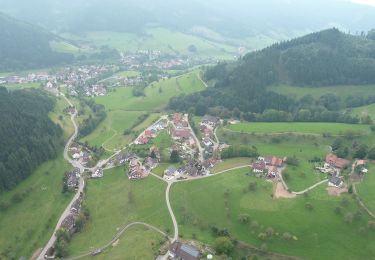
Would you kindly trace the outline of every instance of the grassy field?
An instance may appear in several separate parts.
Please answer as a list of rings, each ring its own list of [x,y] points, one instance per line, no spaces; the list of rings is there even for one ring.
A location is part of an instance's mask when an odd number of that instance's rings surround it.
[[[286,133],[316,134],[329,133],[333,135],[341,135],[349,131],[357,132],[363,134],[369,133],[369,126],[365,125],[354,124],[332,123],[318,123],[314,122],[304,123],[297,123],[275,122],[268,123],[258,122],[251,122],[245,123],[246,122],[227,126],[227,128],[233,131],[248,133],[254,133],[258,134],[263,133],[271,134]]]
[[[369,171],[364,177],[363,181],[359,184],[355,187],[357,187],[357,191],[360,197],[367,207],[373,212],[375,212],[375,188],[374,190],[375,182],[375,165],[371,162],[368,166]]]
[[[373,119],[371,120],[375,120],[375,104],[373,104],[369,105],[355,108],[354,107],[351,111],[351,113],[360,117],[370,116]]]
[[[38,88],[40,87],[40,83],[36,82],[32,83],[16,84],[6,84],[5,87],[9,90],[16,90],[30,88]]]
[[[60,125],[63,130],[64,128],[64,136],[65,140],[69,140],[67,139],[73,134],[74,130],[74,128],[69,115],[68,114],[61,112],[68,106],[64,98],[59,97],[58,99],[57,97],[56,104],[54,110],[50,112],[49,116],[55,123]],[[62,118],[62,120],[59,119],[60,115]]]
[[[111,247],[99,255],[92,257],[81,258],[84,259],[97,259],[101,260],[112,259],[118,260],[123,259],[154,259],[157,255],[158,250],[160,246],[164,241],[164,237],[160,234],[156,232],[145,227],[141,227],[135,226],[126,231],[120,239],[116,246]]]
[[[137,111],[126,111],[118,110],[114,111],[107,112],[107,116],[105,120],[89,135],[83,138],[82,141],[87,141],[90,145],[99,147],[103,145],[106,148],[111,150],[120,148],[127,144],[130,139],[123,135],[124,130],[130,128],[136,121],[139,116],[143,114],[143,112]]]
[[[151,84],[145,91],[145,97],[133,97],[131,88],[117,88],[115,92],[112,92],[106,96],[95,98],[96,102],[105,106],[107,110],[145,111],[159,111],[165,108],[168,103],[170,98],[182,94],[188,94],[199,91],[204,89],[203,83],[197,78],[197,70],[188,74],[186,74],[180,77],[164,80]]]
[[[115,234],[123,227],[132,222],[137,221],[145,222],[153,225],[163,230],[167,230],[172,231],[172,222],[169,215],[165,201],[165,192],[166,184],[152,176],[142,180],[136,181],[129,181],[122,166],[105,172],[104,178],[99,180],[91,180],[88,182],[86,202],[90,210],[91,219],[87,224],[82,232],[75,235],[69,246],[69,251],[71,255],[75,255],[85,252],[103,245],[110,241]]]
[[[248,168],[196,181],[179,183],[172,186],[171,194],[172,204],[179,224],[180,234],[186,239],[194,237],[204,242],[211,244],[215,238],[211,231],[211,227],[227,228],[232,236],[239,240],[244,241],[255,246],[266,244],[269,250],[279,253],[301,257],[307,259],[370,259],[375,253],[375,233],[366,228],[368,218],[366,214],[359,209],[355,201],[349,195],[344,197],[350,202],[344,207],[342,215],[334,213],[334,208],[342,204],[342,198],[330,197],[325,190],[325,187],[320,187],[310,193],[308,198],[300,197],[293,199],[283,199],[277,200],[272,198],[273,185],[258,178],[247,176]],[[362,213],[362,217],[350,223],[344,222],[344,217],[348,212],[353,213],[358,211]],[[274,234],[263,240],[257,237],[259,233],[265,232],[269,228],[273,228]],[[238,220],[239,214],[248,214],[250,218],[249,224],[241,224]],[[280,237],[285,231],[296,236],[296,240],[285,240]],[[249,182],[257,182],[257,190],[253,192],[247,191]],[[304,207],[308,201],[314,208],[310,211]],[[363,233],[358,232],[363,227]],[[226,190],[228,195],[224,195]]]
[[[84,39],[92,42],[98,46],[106,45],[121,51],[134,52],[140,50],[158,50],[165,53],[176,54],[194,54],[188,51],[188,47],[193,44],[197,49],[196,55],[207,57],[214,57],[227,59],[231,59],[237,53],[237,49],[234,47],[226,44],[222,44],[207,40],[203,38],[183,33],[162,28],[148,28],[143,36],[127,33],[100,31],[86,33]]]
[[[13,202],[9,209],[0,213],[0,258],[2,258],[1,252],[14,252],[3,259],[19,258],[21,256],[29,258],[36,249],[43,247],[50,237],[61,214],[70,200],[72,195],[70,194],[64,195],[61,193],[62,187],[62,180],[64,172],[70,169],[70,165],[65,162],[61,153],[59,157],[55,160],[44,163],[28,178],[21,183],[12,191],[1,194],[0,203],[5,202],[9,202],[14,195],[30,189],[30,191],[24,200],[15,204]]]
[[[71,44],[67,42],[61,41],[51,41],[50,44],[51,49],[54,51],[64,53],[75,54],[73,55],[83,54],[83,50],[82,50],[78,47]]]
[[[311,95],[317,99],[326,94],[334,94],[340,96],[344,100],[349,96],[360,96],[365,97],[375,94],[375,85],[369,85],[347,86],[334,86],[311,88],[313,87],[302,87],[283,85],[278,86],[274,86],[269,88],[269,90],[285,95],[299,99],[300,98],[306,95]]]
[[[250,159],[248,158],[232,158],[223,161],[217,164],[212,168],[211,172],[214,173],[220,172],[226,170],[236,167],[248,165],[250,165]]]
[[[135,77],[140,75],[142,74],[138,71],[122,71],[116,74],[115,75],[115,76],[128,77]]]
[[[294,166],[288,165],[286,169],[283,173],[284,175],[284,179],[286,182],[290,190],[298,192],[303,190],[324,179],[327,178],[327,175],[319,172],[314,169],[314,164],[309,163],[305,160],[301,160],[298,166]],[[288,176],[287,179],[285,176]]]

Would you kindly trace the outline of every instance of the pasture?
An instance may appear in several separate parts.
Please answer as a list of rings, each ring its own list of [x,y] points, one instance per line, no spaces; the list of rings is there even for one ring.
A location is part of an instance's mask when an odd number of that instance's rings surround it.
[[[328,123],[310,122],[306,123],[296,122],[245,122],[241,123],[230,125],[225,128],[237,132],[249,133],[262,134],[269,134],[292,133],[320,135],[325,133],[329,133],[332,135],[342,135],[349,131],[360,134],[367,134],[370,130],[368,125],[353,124],[335,123]]]
[[[165,194],[166,184],[152,176],[147,177],[146,179],[135,181],[129,181],[123,167],[118,167],[104,172],[104,178],[97,180],[89,180],[87,189],[86,202],[90,212],[90,219],[81,232],[75,235],[69,245],[69,252],[72,256],[89,251],[93,248],[97,248],[104,245],[109,242],[118,231],[129,223],[139,221],[148,223],[168,232],[172,232],[172,222],[168,212],[165,200]]]
[[[372,120],[375,120],[375,104],[371,104],[371,105],[364,106],[351,109],[351,113],[360,117],[360,118],[368,116],[370,116]]]
[[[356,85],[338,86],[316,87],[303,87],[284,85],[279,85],[277,86],[273,86],[268,88],[268,90],[274,91],[274,92],[298,99],[299,99],[306,95],[312,95],[315,99],[319,99],[322,96],[328,94],[334,94],[340,96],[343,101],[350,96],[357,96],[366,97],[369,95],[375,95],[375,85]]]
[[[62,194],[62,179],[65,171],[71,170],[70,165],[64,160],[61,152],[57,159],[49,161],[43,164],[29,177],[12,190],[1,194],[0,203],[10,203],[9,208],[1,211],[0,218],[0,258],[4,255],[4,259],[18,258],[22,256],[30,258],[34,251],[44,246],[49,239],[61,214],[71,199],[72,194]],[[27,192],[27,194],[21,202],[13,202],[15,195]]]
[[[117,88],[115,92],[110,92],[109,95],[95,98],[96,102],[105,106],[107,111],[112,110],[141,111],[154,111],[158,112],[166,107],[170,98],[183,94],[188,94],[199,91],[204,89],[204,86],[197,76],[198,70],[190,73],[182,75],[182,76],[159,81],[153,83],[146,88],[144,97],[133,97],[131,88]]]
[[[298,197],[294,199],[273,199],[271,195],[273,191],[273,185],[258,178],[247,176],[248,169],[242,169],[204,179],[194,181],[178,183],[172,186],[171,195],[172,205],[179,224],[180,234],[186,239],[194,237],[203,242],[212,244],[215,238],[212,228],[213,226],[228,230],[232,237],[258,247],[265,245],[273,252],[310,259],[369,259],[375,254],[375,233],[367,228],[368,216],[361,210],[350,196],[346,195],[340,198],[328,196],[324,186],[310,192],[308,197]],[[358,218],[348,222],[344,221],[346,215],[357,213]],[[242,223],[238,220],[241,214],[246,214],[250,217],[248,222]],[[253,192],[248,190],[249,182],[257,182],[257,189]],[[288,240],[281,237],[286,231],[296,238]],[[334,211],[337,206],[342,207],[342,213],[338,214]],[[305,207],[305,203],[310,203],[314,209],[310,210]],[[258,238],[259,234],[269,232],[265,238]],[[345,197],[345,204],[341,201]],[[332,253],[333,248],[337,249]]]
[[[373,163],[369,163],[368,165],[369,173],[365,174],[364,178],[362,182],[356,186],[358,194],[361,199],[368,208],[373,212],[375,212],[375,188],[374,190],[375,182],[375,166]]]

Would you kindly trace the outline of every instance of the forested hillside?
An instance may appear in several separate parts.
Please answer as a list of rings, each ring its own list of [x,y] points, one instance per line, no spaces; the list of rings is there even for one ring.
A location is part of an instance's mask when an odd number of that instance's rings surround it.
[[[267,90],[267,86],[282,84],[289,84],[304,87],[316,87],[329,85],[370,84],[375,84],[375,41],[364,36],[354,36],[343,33],[336,29],[329,29],[285,42],[275,44],[260,51],[251,53],[234,63],[223,63],[207,70],[204,76],[205,80],[215,82],[215,86],[200,93],[185,97],[181,97],[171,100],[170,105],[172,109],[187,110],[193,106],[197,114],[205,113],[209,107],[223,106],[231,111],[236,110],[249,113],[263,113],[270,109],[278,111],[289,112],[275,117],[282,121],[287,120],[299,120],[298,113],[301,109],[306,109],[309,120],[320,121],[318,120],[328,121],[337,120],[342,121],[353,120],[347,117],[343,118],[335,111],[341,108],[335,104],[339,102],[331,95],[327,95],[316,101],[307,96],[302,100],[294,100],[285,95],[275,93]],[[373,103],[375,98],[371,93],[361,103]],[[247,114],[247,118],[254,119],[254,115]],[[271,118],[275,116],[273,112]]]
[[[62,129],[49,119],[48,114],[54,107],[54,100],[39,90],[21,90],[12,92],[8,92],[6,88],[0,87],[0,148],[0,192],[10,189],[22,180],[29,176],[38,165],[45,161],[55,158],[62,143]]]
[[[59,53],[52,51],[49,43],[55,36],[36,26],[21,22],[0,13],[0,30],[1,34],[0,41],[0,71],[9,71],[49,66],[66,62],[72,61],[73,57],[68,54]]]

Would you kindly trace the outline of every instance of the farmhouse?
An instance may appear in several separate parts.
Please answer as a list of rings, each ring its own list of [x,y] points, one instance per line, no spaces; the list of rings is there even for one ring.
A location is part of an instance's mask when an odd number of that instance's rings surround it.
[[[341,178],[337,176],[333,176],[329,179],[328,186],[333,187],[339,188],[343,186],[343,182]]]
[[[103,176],[103,169],[99,167],[100,168],[97,168],[91,176],[93,178],[102,178]]]
[[[135,144],[143,145],[148,143],[149,142],[149,138],[143,135],[139,137],[135,142]]]
[[[80,174],[79,169],[75,168],[73,171],[65,173],[65,178],[66,184],[69,190],[74,190],[78,188],[79,186]]]
[[[73,214],[69,214],[68,216],[63,219],[65,220],[63,220],[61,225],[60,228],[62,228],[71,233],[71,234],[74,233],[75,230],[74,229],[75,221],[74,216]]]
[[[144,160],[143,165],[148,169],[152,169],[156,167],[158,163],[157,164],[157,159],[153,159],[152,157],[146,157]]]
[[[266,165],[264,161],[257,161],[253,163],[251,167],[252,167],[254,173],[263,173],[266,167]]]
[[[164,172],[165,175],[168,176],[173,176],[178,173],[176,167],[174,166],[169,166]]]
[[[273,156],[266,156],[265,158],[264,156],[264,160],[265,164],[269,166],[282,167],[284,160],[280,158]]]
[[[79,198],[73,202],[72,207],[71,205],[70,211],[72,214],[77,216],[79,214],[81,207],[81,197]]]
[[[340,169],[343,169],[347,167],[350,163],[350,161],[342,158],[340,158],[333,154],[328,154],[325,159],[326,163],[327,163],[333,167]]]
[[[194,246],[182,243],[177,241],[172,244],[171,245],[169,249],[169,256],[171,259],[178,260],[197,260],[200,258],[201,254],[199,250],[199,249]]]
[[[202,124],[208,125],[214,128],[220,123],[220,119],[217,117],[216,117],[209,115],[205,115],[202,119],[201,125]]]
[[[278,174],[278,170],[276,166],[273,166],[269,167],[267,175],[267,178],[275,178]]]
[[[189,129],[175,129],[172,134],[172,138],[175,140],[180,140],[180,141],[189,139],[191,137],[191,133]]]

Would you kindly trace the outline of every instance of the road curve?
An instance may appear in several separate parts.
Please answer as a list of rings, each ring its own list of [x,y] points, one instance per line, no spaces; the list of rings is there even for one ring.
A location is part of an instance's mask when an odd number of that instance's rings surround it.
[[[170,202],[169,193],[170,195],[170,189],[173,183],[174,182],[168,182],[167,188],[166,191],[166,201],[169,213],[171,217],[173,223],[174,229],[174,235],[171,242],[173,243],[174,242],[178,239],[179,233],[177,221],[173,212]]]
[[[51,237],[41,252],[37,259],[39,260],[43,260],[47,250],[55,244],[56,238],[55,233],[56,233],[65,217],[70,214],[70,209],[74,201],[78,199],[80,195],[84,188],[85,183],[83,177],[81,176],[79,185],[78,189],[76,193],[69,204],[66,208],[63,213],[60,217],[57,223],[53,233]],[[75,113],[71,115],[71,120],[73,124],[74,128],[74,132],[73,134],[69,139],[64,148],[64,159],[70,163],[73,167],[79,168],[81,173],[83,172],[85,168],[80,164],[78,162],[71,159],[68,154],[68,151],[71,144],[74,141],[78,134],[78,127],[75,121],[75,117],[77,116],[77,112],[75,112]],[[60,94],[66,101],[70,106],[74,105],[66,98],[64,94],[60,93]]]

